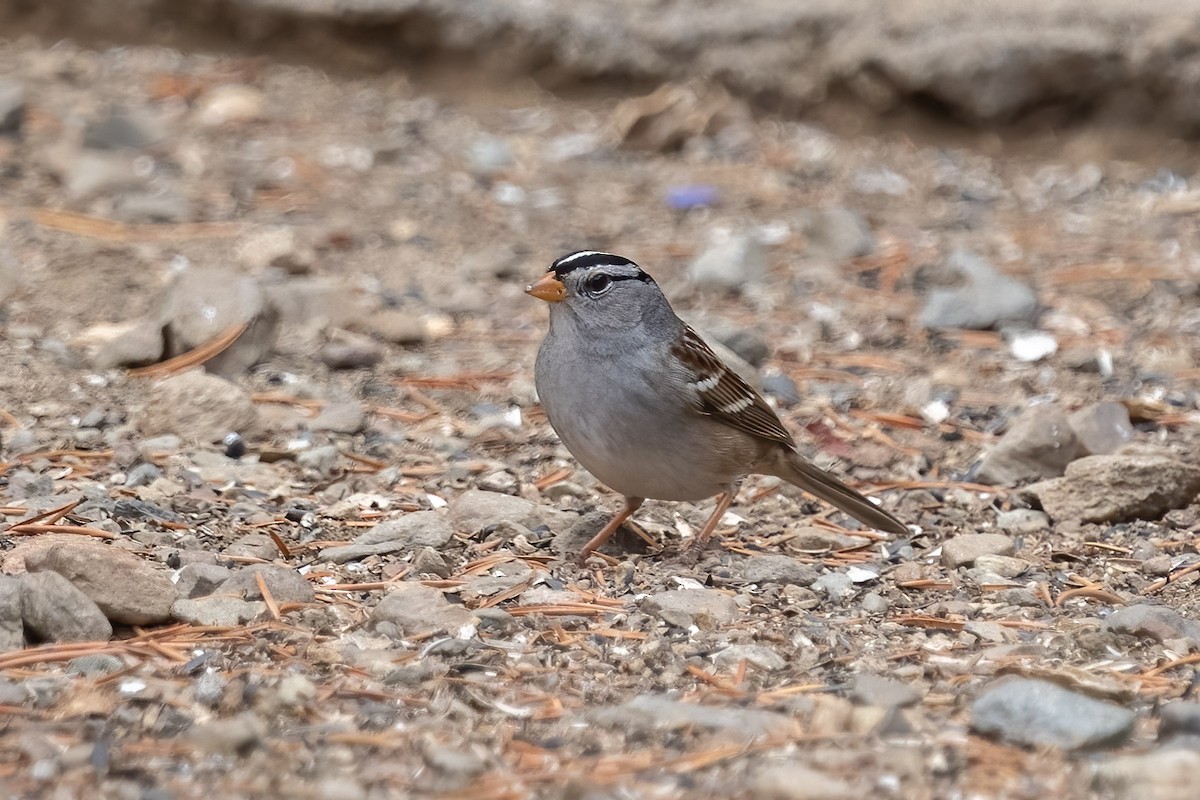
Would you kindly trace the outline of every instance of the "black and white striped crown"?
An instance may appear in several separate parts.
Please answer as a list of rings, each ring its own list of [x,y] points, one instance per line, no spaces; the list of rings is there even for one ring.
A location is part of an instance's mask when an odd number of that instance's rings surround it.
[[[568,274],[576,270],[605,266],[612,266],[630,268],[636,271],[638,279],[653,281],[636,263],[629,259],[619,255],[598,251],[582,250],[565,255],[554,261],[547,271],[553,272],[560,281]]]

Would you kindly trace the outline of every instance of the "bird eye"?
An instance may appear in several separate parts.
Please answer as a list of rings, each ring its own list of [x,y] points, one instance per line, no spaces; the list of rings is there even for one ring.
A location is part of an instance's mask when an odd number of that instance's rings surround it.
[[[598,273],[587,278],[584,285],[586,290],[589,294],[596,295],[602,294],[609,289],[612,283],[612,279],[608,274]]]

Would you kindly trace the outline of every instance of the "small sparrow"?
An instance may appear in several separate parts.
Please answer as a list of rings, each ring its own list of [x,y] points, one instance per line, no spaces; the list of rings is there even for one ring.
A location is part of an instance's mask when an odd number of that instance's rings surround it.
[[[742,478],[753,473],[774,475],[797,486],[873,528],[899,534],[908,533],[904,523],[826,471],[815,466],[798,453],[794,439],[765,400],[714,353],[701,337],[677,316],[655,281],[632,260],[604,252],[579,251],[561,257],[525,292],[550,304],[549,329],[538,353],[535,369],[535,385],[551,426],[583,467],[625,499],[624,506],[582,550],[580,560],[586,560],[648,499],[691,501],[717,496],[717,504],[696,540],[705,544],[733,500]]]

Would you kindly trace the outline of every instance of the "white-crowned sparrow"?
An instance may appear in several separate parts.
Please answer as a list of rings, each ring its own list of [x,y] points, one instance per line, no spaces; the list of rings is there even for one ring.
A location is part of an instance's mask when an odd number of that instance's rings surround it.
[[[593,476],[625,497],[625,506],[584,548],[579,558],[586,560],[647,498],[678,501],[718,496],[716,507],[696,541],[705,543],[734,498],[739,482],[751,472],[778,476],[874,528],[895,533],[908,532],[903,522],[830,474],[808,462],[797,452],[795,442],[767,402],[728,366],[675,313],[654,280],[630,259],[602,252],[582,251],[562,256],[525,292],[550,304],[549,329],[535,361],[536,388],[549,421],[570,452]]]

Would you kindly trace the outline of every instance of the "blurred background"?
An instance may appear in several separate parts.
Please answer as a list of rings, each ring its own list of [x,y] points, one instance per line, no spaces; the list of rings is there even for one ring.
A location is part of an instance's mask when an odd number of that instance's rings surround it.
[[[0,435],[10,513],[55,506],[64,490],[88,493],[97,508],[77,520],[137,539],[159,571],[179,566],[179,551],[306,566],[311,584],[375,581],[348,605],[332,589],[282,637],[343,636],[325,651],[208,643],[231,687],[249,681],[274,698],[280,664],[312,681],[279,703],[197,684],[133,649],[119,669],[158,670],[176,728],[121,699],[121,733],[142,743],[119,756],[144,787],[160,781],[163,740],[246,711],[255,718],[190,741],[220,753],[232,731],[252,730],[250,745],[218,769],[225,786],[322,787],[314,797],[386,797],[386,787],[455,792],[479,779],[494,797],[523,796],[517,772],[577,767],[580,752],[601,760],[626,746],[571,727],[572,712],[648,690],[735,691],[695,677],[696,653],[750,640],[781,648],[788,665],[737,672],[757,689],[797,681],[839,687],[863,659],[921,689],[905,731],[919,741],[913,761],[841,766],[850,797],[860,775],[897,775],[898,797],[931,797],[944,790],[1067,796],[1075,765],[969,740],[961,692],[975,691],[980,652],[1053,632],[1030,656],[1130,674],[1179,653],[1116,658],[1115,632],[1098,644],[1093,606],[1042,601],[1088,586],[1131,598],[1195,559],[1196,440],[1200,269],[1200,8],[1182,0],[833,1],[501,0],[0,0]],[[350,639],[397,576],[478,577],[481,556],[511,546],[542,575],[576,514],[614,501],[559,448],[536,404],[531,371],[546,312],[522,291],[558,255],[587,247],[632,257],[780,410],[808,454],[887,500],[915,528],[913,538],[882,545],[808,530],[810,549],[789,554],[843,581],[817,587],[815,574],[754,596],[753,627],[689,651],[646,614],[628,616],[638,658],[608,626],[582,644],[554,618],[524,617],[504,634],[537,663],[518,675],[495,649],[497,694],[555,728],[537,748],[512,749],[509,708],[482,704],[435,681],[480,654]],[[411,547],[330,554],[388,513],[438,510],[474,488],[522,499],[555,521],[515,540],[479,511],[414,567]],[[555,586],[614,597],[676,588],[676,564],[650,559],[607,577],[555,562]],[[803,498],[751,480],[737,537],[775,553]],[[979,573],[967,581],[1024,592],[1001,602],[956,588],[972,562],[939,550],[948,536],[997,533],[1010,576]],[[90,755],[72,766],[31,746],[0,764],[0,778],[27,775],[32,762],[84,781]],[[1186,675],[1153,673],[1122,701],[1138,707],[1186,692]],[[697,509],[657,506],[644,512],[649,533],[669,542]],[[337,717],[349,739],[300,744],[289,726]],[[104,506],[118,496],[182,515],[172,528]],[[760,585],[725,563],[691,575],[696,587]],[[704,775],[716,794],[747,785],[745,758]],[[783,776],[754,796],[801,797],[804,772]],[[1072,463],[1133,448],[1151,460],[1129,473],[1124,462]],[[960,654],[970,664],[925,670],[925,650]],[[829,732],[863,734],[840,705]],[[794,716],[812,712],[781,695],[762,702]],[[1172,595],[1179,609],[1197,607],[1190,581]],[[668,736],[659,760],[695,751]],[[380,740],[352,738],[378,712]],[[870,561],[877,572],[846,578],[845,564]],[[191,608],[167,617],[196,625],[210,618]],[[394,677],[405,658],[435,667]],[[1039,744],[1039,722],[1011,740]],[[284,552],[256,529],[275,524]],[[1011,488],[1045,478],[1043,495]],[[993,626],[963,633],[968,616]],[[820,620],[855,625],[845,637]]]

